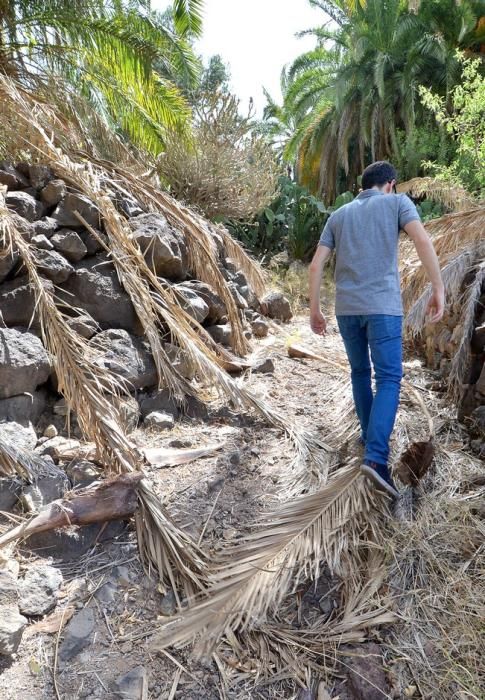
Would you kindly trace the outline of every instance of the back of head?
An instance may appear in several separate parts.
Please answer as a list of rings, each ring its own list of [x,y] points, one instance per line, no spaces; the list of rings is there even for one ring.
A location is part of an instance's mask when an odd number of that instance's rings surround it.
[[[376,161],[365,168],[365,169],[362,175],[362,189],[367,190],[376,187],[381,188],[392,181],[397,179],[397,174],[396,170],[392,164],[386,161]]]

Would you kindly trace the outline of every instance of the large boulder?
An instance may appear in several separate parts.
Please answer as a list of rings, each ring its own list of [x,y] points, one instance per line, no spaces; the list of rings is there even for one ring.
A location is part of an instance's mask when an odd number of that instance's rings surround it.
[[[4,281],[5,279],[15,266],[18,260],[18,253],[15,251],[8,251],[4,250],[0,252],[0,283]]]
[[[154,270],[157,275],[173,280],[183,279],[187,272],[187,253],[185,241],[182,234],[170,226],[166,218],[160,214],[143,214],[128,221],[133,238],[138,244],[145,257],[148,265]]]
[[[35,296],[27,274],[13,280],[4,282],[0,288],[0,317],[3,323],[8,326],[23,326],[36,325],[35,308]],[[48,280],[43,280],[43,283],[49,293],[54,293],[54,286],[52,282]]]
[[[72,263],[78,262],[87,255],[87,248],[80,237],[76,232],[66,228],[63,228],[53,235],[50,240],[56,250],[63,255],[66,259]]]
[[[25,329],[17,328],[0,328],[0,399],[15,396],[25,392],[32,393],[41,384],[47,381],[50,373],[50,363],[47,353],[38,337]]]
[[[75,266],[75,270],[66,283],[62,284],[59,295],[64,301],[72,306],[86,311],[93,319],[99,323],[102,329],[115,328],[122,328],[128,331],[136,333],[142,332],[141,326],[132,303],[119,282],[114,267],[104,255],[84,260]],[[66,294],[61,294],[63,289]]]
[[[92,338],[88,343],[99,352],[96,363],[124,381],[128,390],[139,389],[154,386],[157,382],[157,370],[148,346],[142,339],[130,335],[127,331],[120,329],[111,329],[102,332]]]
[[[261,309],[262,313],[270,318],[280,320],[285,322],[290,320],[293,316],[290,304],[287,298],[280,292],[273,291],[264,296],[261,300]]]
[[[52,218],[56,220],[59,226],[68,227],[82,227],[83,225],[75,213],[77,211],[86,221],[91,226],[99,229],[100,221],[99,210],[93,202],[83,195],[76,193],[69,192],[58,205],[52,214]]]
[[[215,324],[226,316],[227,313],[225,305],[220,297],[211,285],[197,280],[191,280],[183,283],[184,288],[188,288],[197,294],[208,305],[208,313],[205,320],[211,324]]]
[[[31,393],[14,396],[0,400],[0,422],[7,422],[12,421],[18,423],[30,422],[36,424],[47,406],[47,393],[45,389],[40,389]]]
[[[41,218],[45,212],[44,204],[35,199],[32,195],[24,191],[15,191],[6,193],[5,200],[8,208],[16,213],[21,217],[25,219],[29,222],[33,222]]]
[[[46,250],[37,248],[33,250],[35,260],[39,273],[49,279],[56,284],[60,284],[66,281],[72,273],[74,269],[64,257],[64,256],[54,250]]]

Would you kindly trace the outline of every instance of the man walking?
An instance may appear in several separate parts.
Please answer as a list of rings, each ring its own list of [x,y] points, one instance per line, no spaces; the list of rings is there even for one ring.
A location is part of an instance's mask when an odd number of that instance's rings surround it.
[[[316,334],[325,335],[326,320],[320,309],[320,289],[324,265],[334,249],[336,254],[336,317],[350,364],[354,404],[361,428],[361,439],[366,448],[361,470],[377,487],[395,497],[399,495],[388,469],[389,443],[398,407],[402,369],[402,306],[398,265],[398,239],[401,228],[411,238],[432,286],[432,295],[428,305],[428,320],[434,323],[442,319],[444,308],[444,289],[438,260],[432,243],[411,200],[404,194],[394,195],[397,175],[394,167],[388,162],[380,161],[367,166],[362,177],[362,190],[353,201],[334,212],[327,221],[310,267],[310,302],[311,328]],[[375,374],[376,392],[371,391],[371,358]]]

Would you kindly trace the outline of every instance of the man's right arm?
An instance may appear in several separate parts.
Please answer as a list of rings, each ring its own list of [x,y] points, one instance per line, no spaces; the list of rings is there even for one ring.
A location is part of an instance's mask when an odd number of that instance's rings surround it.
[[[418,220],[413,220],[403,226],[405,231],[414,243],[417,253],[425,270],[432,287],[432,295],[428,303],[427,311],[429,315],[428,322],[435,323],[440,321],[443,316],[445,300],[444,287],[438,258],[431,240],[422,223]]]

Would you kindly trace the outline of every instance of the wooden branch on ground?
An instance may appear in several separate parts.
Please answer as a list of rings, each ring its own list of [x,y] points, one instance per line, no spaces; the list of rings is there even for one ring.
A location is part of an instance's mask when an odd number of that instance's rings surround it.
[[[68,497],[54,501],[44,510],[32,519],[8,531],[0,537],[0,547],[14,540],[42,532],[73,525],[80,526],[96,523],[127,518],[133,515],[137,506],[137,487],[144,475],[140,473],[122,475],[107,480],[96,486],[87,488],[71,493]]]

